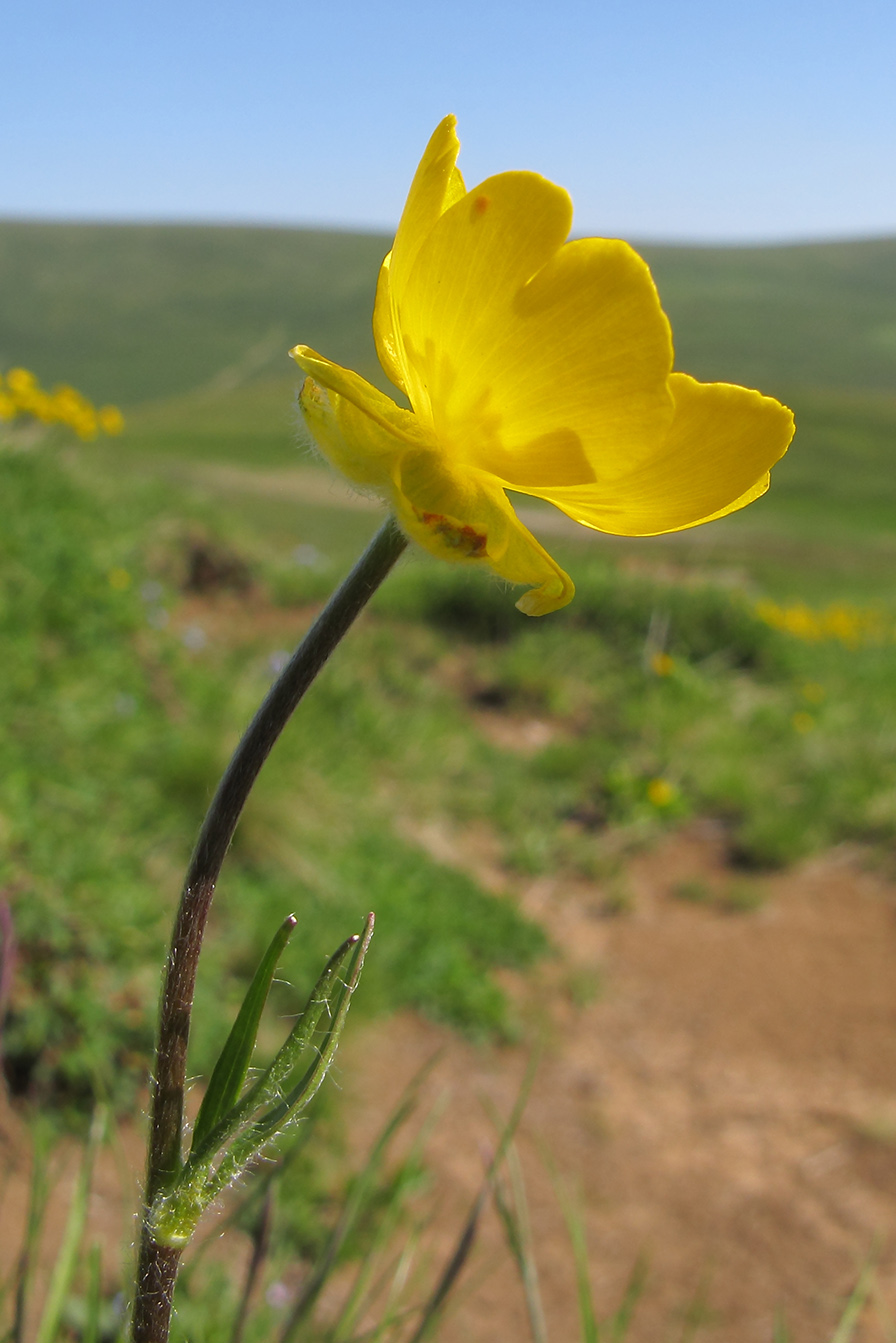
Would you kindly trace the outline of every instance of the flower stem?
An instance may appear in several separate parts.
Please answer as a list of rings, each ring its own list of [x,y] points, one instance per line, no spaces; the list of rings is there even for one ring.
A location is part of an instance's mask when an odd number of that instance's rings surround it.
[[[133,1343],[167,1343],[180,1249],[158,1244],[150,1232],[148,1214],[154,1200],[176,1177],[182,1165],[183,1108],[188,1040],[198,958],[218,876],[244,806],[259,771],[288,720],[327,659],[408,544],[393,519],[389,517],[316,620],[261,705],[229,763],[211,803],[190,862],[173,931],[160,1007],[159,1028],[152,1088],[151,1119],[143,1233],[141,1243],[132,1334]]]

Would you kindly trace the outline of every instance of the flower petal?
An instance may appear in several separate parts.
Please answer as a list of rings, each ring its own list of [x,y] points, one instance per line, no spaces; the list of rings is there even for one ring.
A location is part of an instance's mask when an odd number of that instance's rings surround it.
[[[397,406],[391,399],[353,372],[331,362],[304,346],[297,346],[289,352],[302,369],[309,374],[300,392],[299,405],[309,431],[320,449],[333,465],[356,484],[391,498],[394,464],[408,448],[432,448],[432,438],[412,413]]]
[[[417,413],[426,417],[456,459],[488,470],[514,486],[585,484],[600,475],[623,474],[658,449],[672,419],[672,401],[666,385],[672,362],[671,335],[647,266],[624,242],[588,238],[563,245],[573,213],[566,191],[531,173],[506,173],[487,180],[444,213],[421,246],[400,310],[400,333],[408,364],[407,391]]]
[[[520,522],[504,493],[490,478],[478,472],[453,472],[438,451],[409,451],[403,456],[395,473],[393,505],[400,524],[409,535],[438,558],[454,562],[474,562],[486,566],[513,584],[529,584],[532,588],[519,599],[516,606],[527,615],[542,615],[566,605],[574,596],[574,586],[567,575]]]
[[[785,454],[794,432],[793,414],[777,401],[752,390],[724,383],[703,384],[677,372],[668,381],[675,403],[674,420],[660,451],[623,477],[598,478],[592,486],[542,489],[523,488],[523,492],[543,497],[586,526],[614,534],[647,536],[690,527],[725,515],[746,505],[766,491],[769,468]]]
[[[378,282],[373,322],[374,335],[380,360],[389,378],[407,394],[405,361],[400,341],[397,336],[398,318],[406,281],[422,244],[431,229],[445,210],[464,195],[465,185],[455,163],[460,147],[456,134],[456,118],[448,115],[437,127],[428,144],[414,177],[391,251],[383,261]]]

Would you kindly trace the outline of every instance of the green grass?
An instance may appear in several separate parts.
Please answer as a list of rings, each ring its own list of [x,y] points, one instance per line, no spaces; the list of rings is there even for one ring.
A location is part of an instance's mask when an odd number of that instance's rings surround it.
[[[122,1096],[146,1069],[157,981],[180,873],[225,755],[269,683],[271,646],[250,635],[235,647],[192,650],[158,617],[174,594],[145,567],[144,552],[159,554],[158,495],[120,497],[113,516],[47,454],[0,454],[6,520],[0,543],[0,619],[6,668],[0,693],[5,731],[0,744],[0,815],[3,827],[0,885],[10,898],[22,958],[3,1044],[7,1070],[16,1089],[80,1103],[96,1089]],[[303,933],[285,971],[300,987],[277,993],[278,1009],[288,1012],[337,942],[374,906],[380,915],[377,960],[361,997],[371,1011],[411,1005],[476,1036],[511,1029],[505,999],[489,972],[494,966],[524,966],[545,948],[545,937],[504,899],[485,896],[468,876],[431,860],[391,827],[387,780],[402,769],[401,725],[419,718],[418,750],[432,734],[423,701],[410,710],[399,694],[410,675],[376,629],[361,630],[350,657],[333,662],[280,748],[241,830],[221,888],[216,936],[210,939],[195,1036],[197,1067],[207,1067],[228,1010],[239,1002],[245,973],[282,917],[298,908]],[[113,585],[122,568],[133,577],[125,591]]]

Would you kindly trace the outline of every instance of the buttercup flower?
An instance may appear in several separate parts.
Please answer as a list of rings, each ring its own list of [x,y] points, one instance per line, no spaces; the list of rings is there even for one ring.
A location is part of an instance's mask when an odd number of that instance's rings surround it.
[[[440,558],[483,564],[510,582],[531,587],[516,605],[535,616],[560,608],[574,596],[573,582],[515,516],[506,490],[544,498],[587,527],[622,535],[650,535],[687,528],[739,509],[768,489],[770,467],[784,454],[794,431],[792,413],[772,398],[725,383],[703,384],[672,370],[672,336],[648,268],[624,241],[591,238],[568,241],[573,205],[566,191],[532,172],[502,172],[468,192],[455,162],[459,148],[453,116],[437,127],[414,178],[393,246],[381,268],[372,325],[382,368],[411,404],[406,410],[357,375],[299,344],[290,353],[307,375],[299,400],[309,431],[326,457],[357,485],[386,499],[406,533]]]
[[[21,415],[32,417],[47,425],[58,423],[68,425],[84,440],[95,438],[99,429],[110,435],[119,434],[125,425],[120,409],[111,405],[103,407],[97,412],[92,403],[73,387],[63,384],[57,385],[50,394],[44,390],[33,373],[23,368],[13,368],[6,374],[4,390],[4,379],[0,376],[0,420],[12,420]]]

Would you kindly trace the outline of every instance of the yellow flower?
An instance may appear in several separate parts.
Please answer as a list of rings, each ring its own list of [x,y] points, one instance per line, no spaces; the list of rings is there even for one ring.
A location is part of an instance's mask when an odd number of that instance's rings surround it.
[[[21,367],[14,367],[7,372],[6,379],[9,390],[16,396],[27,396],[37,390],[37,381],[33,373]]]
[[[130,587],[132,580],[131,573],[122,567],[113,567],[107,575],[109,584],[115,591],[125,591]]]
[[[650,662],[650,668],[653,673],[660,677],[666,677],[672,674],[675,667],[674,659],[667,653],[663,651],[656,651],[651,655]]]
[[[660,776],[649,780],[647,787],[647,797],[649,802],[658,809],[663,809],[671,805],[677,796],[677,792],[673,785]]]
[[[114,405],[103,405],[97,413],[98,425],[104,433],[111,436],[119,435],[124,429],[124,418],[119,408]]]
[[[505,172],[467,192],[455,162],[459,148],[452,116],[438,126],[417,170],[391,251],[379,274],[373,329],[380,361],[392,382],[405,394],[412,409],[404,409],[360,377],[299,344],[290,353],[308,376],[299,399],[308,428],[323,453],[356,484],[385,498],[407,534],[440,558],[486,565],[508,581],[531,586],[516,605],[535,616],[563,607],[575,593],[571,580],[517,518],[505,493],[508,489],[548,500],[584,526],[622,535],[650,535],[689,527],[740,508],[766,491],[769,469],[783,454],[793,434],[793,418],[787,408],[757,392],[726,384],[702,384],[672,370],[671,332],[646,264],[622,241],[590,238],[568,241],[573,209],[567,192],[532,172]]]

